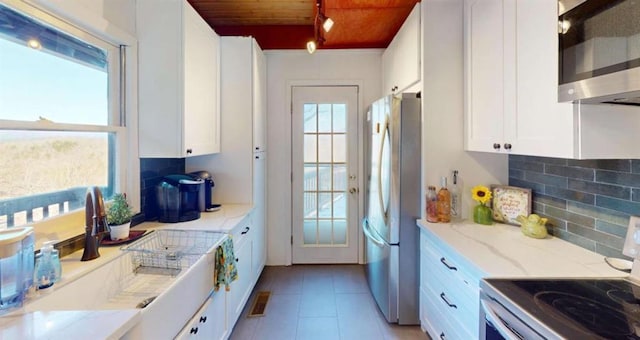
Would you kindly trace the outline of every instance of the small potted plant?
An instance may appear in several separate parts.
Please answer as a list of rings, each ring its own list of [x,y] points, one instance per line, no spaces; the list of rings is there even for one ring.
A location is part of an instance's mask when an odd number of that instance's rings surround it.
[[[116,193],[107,207],[107,222],[110,228],[110,236],[112,240],[126,239],[129,235],[130,224],[131,218],[133,214],[131,209],[127,202],[125,194],[120,193]]]

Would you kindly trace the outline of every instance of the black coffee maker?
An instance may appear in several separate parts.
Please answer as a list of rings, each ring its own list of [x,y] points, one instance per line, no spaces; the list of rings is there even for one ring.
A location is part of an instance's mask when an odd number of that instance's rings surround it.
[[[197,171],[187,174],[196,180],[200,180],[204,181],[204,190],[201,190],[201,197],[200,212],[210,212],[219,210],[220,206],[219,204],[212,204],[212,190],[215,185],[212,177],[210,173],[206,171],[202,170],[203,171]]]
[[[172,223],[189,221],[200,218],[200,202],[202,201],[200,193],[202,191],[203,181],[194,179],[190,176],[177,174],[165,176],[160,183],[156,185],[155,189],[158,208],[158,220],[161,222],[168,222]]]

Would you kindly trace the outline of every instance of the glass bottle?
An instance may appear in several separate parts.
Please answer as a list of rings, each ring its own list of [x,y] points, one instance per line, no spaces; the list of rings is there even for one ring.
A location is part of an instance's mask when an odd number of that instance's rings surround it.
[[[448,223],[451,219],[451,194],[447,188],[447,177],[443,176],[441,179],[441,187],[437,194],[437,217],[439,222],[443,222]]]
[[[436,190],[435,186],[428,186],[426,197],[426,221],[434,223],[438,222],[437,211],[437,197]]]
[[[460,199],[458,183],[458,170],[454,170],[452,178],[452,184],[450,192],[451,194],[451,219],[455,220],[460,218],[460,212],[461,214],[460,205]]]

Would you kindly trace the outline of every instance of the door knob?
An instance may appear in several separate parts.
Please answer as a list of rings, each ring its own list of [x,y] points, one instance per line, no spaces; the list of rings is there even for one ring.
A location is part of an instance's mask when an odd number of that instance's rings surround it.
[[[352,194],[354,194],[358,192],[358,189],[354,187],[353,187],[349,189],[349,192]]]

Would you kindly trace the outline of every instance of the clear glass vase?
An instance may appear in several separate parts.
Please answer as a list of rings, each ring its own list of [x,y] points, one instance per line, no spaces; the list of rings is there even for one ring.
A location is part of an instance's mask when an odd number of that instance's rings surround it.
[[[493,225],[492,212],[490,208],[482,204],[479,204],[474,207],[473,214],[473,219],[475,223],[479,224],[488,225]]]

